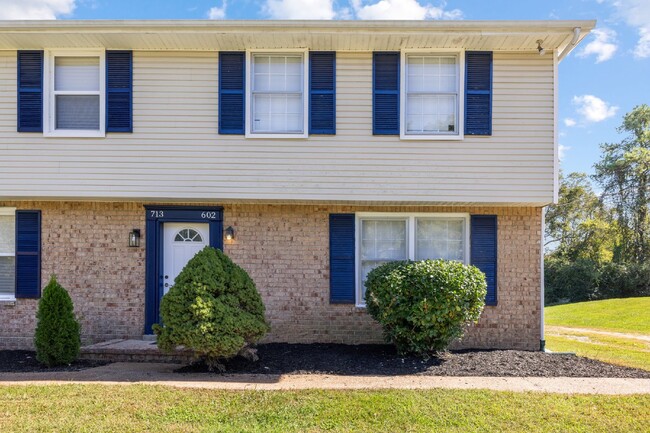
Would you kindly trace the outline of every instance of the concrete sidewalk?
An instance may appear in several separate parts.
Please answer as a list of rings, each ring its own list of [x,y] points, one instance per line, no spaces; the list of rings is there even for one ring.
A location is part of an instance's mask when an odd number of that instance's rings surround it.
[[[528,391],[573,394],[608,394],[612,395],[635,394],[650,394],[650,379],[584,378],[495,377],[393,376],[346,376],[324,375],[253,375],[181,374],[172,372],[182,364],[154,363],[133,363],[120,362],[76,372],[0,373],[0,385],[29,385],[52,384],[99,384],[122,385],[137,384],[162,385],[185,388],[199,388],[237,390],[290,390],[313,389],[431,389],[435,388],[458,389],[484,389],[523,392]]]

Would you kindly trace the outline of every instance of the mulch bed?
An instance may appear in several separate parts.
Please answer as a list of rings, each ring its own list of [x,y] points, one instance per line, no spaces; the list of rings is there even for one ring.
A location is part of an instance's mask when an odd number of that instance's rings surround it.
[[[44,366],[37,361],[35,352],[22,350],[0,350],[0,372],[48,372],[71,371],[78,371],[108,364],[108,362],[102,361],[98,361],[78,360],[69,365],[49,368]]]
[[[258,345],[259,360],[255,363],[239,356],[224,363],[228,374],[312,374],[392,376],[397,375],[468,376],[495,376],[566,377],[650,378],[650,371],[617,366],[569,354],[557,354],[510,350],[467,350],[446,352],[427,359],[399,356],[392,346],[384,345],[299,344],[274,343]],[[197,363],[175,370],[180,373],[213,372],[203,363]]]

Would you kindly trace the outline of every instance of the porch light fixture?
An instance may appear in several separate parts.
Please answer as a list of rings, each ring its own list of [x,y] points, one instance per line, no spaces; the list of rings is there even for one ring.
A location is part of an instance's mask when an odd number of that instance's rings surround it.
[[[232,226],[228,226],[224,231],[224,236],[226,240],[233,240],[235,237],[235,231],[233,227]]]
[[[128,243],[129,247],[139,247],[140,245],[140,233],[141,235],[140,229],[133,229],[129,234],[129,241]]]
[[[541,56],[545,55],[546,51],[545,50],[542,46],[543,40],[537,40],[536,42],[538,46],[537,49],[539,53],[540,57]]]

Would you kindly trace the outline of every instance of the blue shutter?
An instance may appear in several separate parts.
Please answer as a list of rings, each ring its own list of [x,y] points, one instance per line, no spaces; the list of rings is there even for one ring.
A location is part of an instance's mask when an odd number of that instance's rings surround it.
[[[355,218],[354,214],[330,214],[330,303],[355,303]]]
[[[400,131],[400,52],[373,52],[373,135],[399,135]]]
[[[106,132],[133,132],[132,109],[132,51],[106,51]]]
[[[492,135],[492,52],[485,52],[467,51],[465,59],[466,68],[465,85],[465,135]]]
[[[43,132],[43,65],[44,51],[18,51],[17,56],[17,132]]]
[[[15,252],[16,266],[15,274],[16,282],[15,286],[16,290],[15,294],[16,298],[39,298],[41,290],[41,212],[36,210],[28,211],[16,211],[16,218],[15,222],[16,232],[16,248]]]
[[[311,52],[309,55],[310,70],[309,81],[310,85],[309,100],[309,134],[336,134],[336,98],[336,78],[335,74],[336,64],[336,52]]]
[[[497,305],[497,217],[493,215],[471,215],[471,264],[477,267],[486,275],[487,285],[486,305]]]
[[[219,52],[219,119],[218,130],[219,134],[244,134],[245,124],[245,52]]]

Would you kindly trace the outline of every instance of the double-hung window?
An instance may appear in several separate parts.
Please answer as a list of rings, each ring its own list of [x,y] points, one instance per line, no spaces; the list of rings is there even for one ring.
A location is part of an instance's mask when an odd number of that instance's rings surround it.
[[[254,137],[294,137],[299,138],[307,136],[307,109],[306,74],[307,52],[297,53],[249,53],[249,62],[250,68],[248,76],[250,92],[247,96],[249,111],[247,118],[247,136]]]
[[[365,281],[369,272],[378,266],[391,261],[404,260],[446,259],[469,263],[469,216],[465,214],[358,214],[357,250],[358,254],[357,305],[365,305]]]
[[[5,300],[11,300],[15,299],[15,209],[11,208],[0,208],[0,301]]]
[[[46,102],[44,106],[45,134],[51,136],[78,137],[100,137],[105,135],[105,80],[104,51],[85,52],[78,51],[50,51],[46,57],[45,70],[45,94]]]
[[[442,138],[446,139],[462,137],[461,124],[462,105],[460,72],[461,68],[461,55],[457,53],[445,54],[436,54],[404,53],[402,57],[402,113],[401,138]]]

